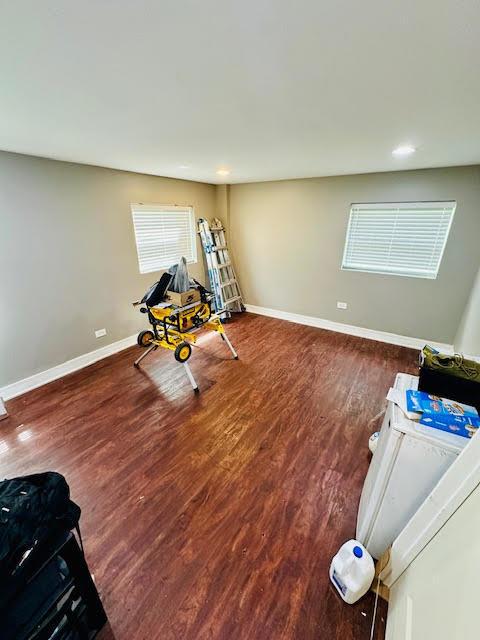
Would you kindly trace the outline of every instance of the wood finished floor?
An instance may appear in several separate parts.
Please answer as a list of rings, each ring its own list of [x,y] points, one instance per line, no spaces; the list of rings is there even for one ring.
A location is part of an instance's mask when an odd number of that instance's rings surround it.
[[[246,313],[228,325],[227,331],[241,358],[234,362],[217,334],[206,334],[189,362],[202,392],[194,396],[182,368],[169,352],[158,352],[146,360],[141,372],[131,366],[139,351],[134,347],[8,403],[10,417],[0,423],[0,465],[2,478],[52,469],[64,473],[83,512],[81,522],[87,556],[111,624],[101,635],[102,640],[257,640],[369,639],[373,608],[371,593],[354,607],[343,604],[328,580],[328,564],[341,543],[354,536],[358,500],[369,461],[367,438],[379,423],[385,395],[397,371],[415,372],[415,351]],[[380,605],[375,638],[384,638],[386,606]]]

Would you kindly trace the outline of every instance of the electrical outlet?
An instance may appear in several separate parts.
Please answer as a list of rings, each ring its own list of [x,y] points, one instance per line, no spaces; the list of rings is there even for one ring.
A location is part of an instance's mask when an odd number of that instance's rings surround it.
[[[339,309],[346,310],[348,306],[346,302],[343,302],[337,301],[337,308]]]
[[[107,332],[105,328],[101,328],[103,329],[96,330],[95,333],[95,337],[98,338],[105,336],[107,333]]]

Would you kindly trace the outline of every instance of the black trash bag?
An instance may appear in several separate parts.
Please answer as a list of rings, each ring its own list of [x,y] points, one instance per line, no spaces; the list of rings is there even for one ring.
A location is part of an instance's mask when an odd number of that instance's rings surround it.
[[[81,512],[80,507],[70,500],[70,490],[65,478],[57,472],[47,472],[0,481],[0,584],[9,578],[24,558],[26,553],[38,544],[57,533],[77,529]]]
[[[163,273],[159,281],[155,282],[145,294],[140,302],[145,304],[150,307],[155,306],[159,304],[164,301],[165,295],[167,291],[172,280],[172,276],[168,273]]]

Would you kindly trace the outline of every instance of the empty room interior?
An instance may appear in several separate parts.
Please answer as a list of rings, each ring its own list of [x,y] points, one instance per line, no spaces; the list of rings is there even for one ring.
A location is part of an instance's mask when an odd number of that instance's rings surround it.
[[[477,592],[480,563],[480,86],[480,5],[474,1],[341,2],[120,0],[116,2],[0,0],[0,638],[8,640],[474,640],[478,639]]]

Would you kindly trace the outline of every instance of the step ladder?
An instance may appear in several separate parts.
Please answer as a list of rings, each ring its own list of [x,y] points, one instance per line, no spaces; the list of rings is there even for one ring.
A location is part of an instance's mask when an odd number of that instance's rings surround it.
[[[198,219],[198,230],[201,240],[206,260],[210,284],[214,298],[216,312],[223,318],[230,317],[231,312],[241,312],[245,310],[239,285],[230,259],[223,225],[219,219],[213,218],[211,227],[206,219]]]

